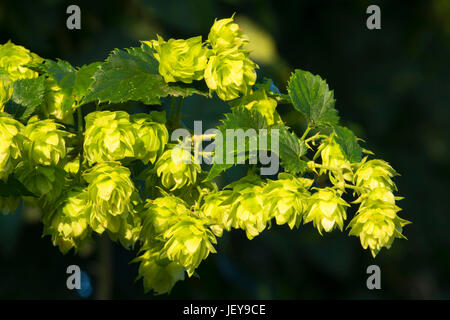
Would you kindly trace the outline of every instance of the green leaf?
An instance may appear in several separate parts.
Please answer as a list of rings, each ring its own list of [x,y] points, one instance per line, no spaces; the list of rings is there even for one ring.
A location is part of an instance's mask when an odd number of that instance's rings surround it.
[[[36,195],[35,195],[26,189],[26,188],[22,183],[12,176],[9,176],[7,182],[5,182],[0,180],[0,197],[6,197],[15,196],[13,197],[27,196],[36,197]]]
[[[153,55],[153,49],[144,44],[139,48],[131,48],[124,50],[115,49],[93,76],[94,80],[91,90],[83,102],[85,103],[97,100],[101,102],[120,103],[128,101],[139,101],[145,104],[160,104],[160,98],[165,97],[169,95],[186,97],[195,94],[206,94],[195,88],[182,85],[170,85],[165,82],[162,76],[158,75],[158,62]]]
[[[293,106],[301,113],[307,117],[308,122],[316,126],[333,125],[338,123],[339,119],[337,110],[334,107],[335,103],[333,91],[329,90],[327,83],[319,75],[314,75],[309,72],[301,70],[295,70],[288,83],[288,90]]]
[[[295,174],[299,173],[303,173],[307,168],[307,163],[300,158],[307,153],[307,149],[306,145],[303,140],[300,140],[294,132],[290,132],[287,127],[283,127],[285,128],[280,129],[279,142],[279,156],[281,160],[281,164],[284,169],[289,172]]]
[[[333,129],[336,135],[336,141],[341,147],[344,153],[350,162],[360,162],[362,159],[362,151],[360,146],[359,146],[357,138],[351,130],[345,127],[341,126],[334,126]]]
[[[6,104],[6,108],[7,112],[13,115],[16,119],[25,120],[33,114],[36,109],[43,101],[45,89],[45,80],[43,76],[31,79],[20,79],[14,82],[12,86],[13,88],[13,93],[11,98]]]
[[[94,80],[93,76],[98,70],[102,63],[100,62],[96,62],[83,66],[76,72],[76,76],[72,93],[75,95],[78,101],[82,99],[88,92]]]
[[[241,150],[242,152],[238,153],[236,139],[235,137],[234,149],[230,150],[226,149],[227,134],[227,130],[235,130],[242,129],[244,132],[250,129],[254,129],[257,135],[259,129],[269,129],[266,118],[257,111],[248,109],[241,106],[231,108],[233,112],[225,114],[225,119],[222,120],[222,124],[218,128],[222,135],[223,139],[222,148],[223,146],[222,158],[220,159],[217,152],[213,159],[213,164],[206,179],[206,180],[210,180],[216,177],[227,169],[231,168],[235,164],[226,163],[226,157],[231,155],[236,163],[236,156],[243,155],[245,160],[249,159],[249,155],[257,152],[259,147],[258,137],[245,138],[245,144]],[[253,145],[251,141],[255,142],[257,147],[254,149],[250,150],[250,146]],[[270,147],[270,137],[268,137],[268,144]]]

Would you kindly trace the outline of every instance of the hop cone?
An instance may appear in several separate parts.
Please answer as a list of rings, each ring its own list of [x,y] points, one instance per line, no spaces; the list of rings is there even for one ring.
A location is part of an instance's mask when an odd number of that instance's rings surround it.
[[[67,103],[68,97],[63,93],[61,89],[57,84],[55,80],[51,79],[46,79],[46,93],[44,102],[41,107],[43,114],[48,118],[53,118],[61,121],[64,123],[72,125],[74,124],[73,114],[74,108],[74,104],[69,108],[67,110],[63,110],[63,104]]]
[[[161,177],[162,184],[166,189],[170,189],[172,191],[195,183],[197,179],[197,174],[200,173],[201,169],[199,164],[194,163],[194,159],[190,152],[180,147],[175,147],[175,148],[165,151],[155,164],[156,172],[159,178]]]
[[[37,120],[33,117],[28,123],[23,132],[23,134],[27,139],[24,148],[27,156],[27,160],[31,163],[44,166],[57,165],[66,155],[66,145],[65,138],[71,135],[67,132],[62,130],[63,126],[54,122],[55,121],[49,119],[45,120]]]
[[[257,111],[267,119],[268,125],[272,125],[281,121],[280,117],[276,111],[277,103],[275,99],[268,97],[267,92],[262,88],[261,88],[251,94],[245,96],[238,100],[234,103],[231,104],[234,106],[243,106],[248,109]]]
[[[0,179],[6,181],[7,177],[14,169],[14,168],[20,159],[22,146],[23,142],[23,137],[20,133],[24,128],[22,124],[8,116],[6,113],[0,113]]]
[[[286,173],[280,173],[277,180],[269,180],[264,190],[264,208],[267,212],[266,215],[270,218],[275,217],[276,223],[279,225],[288,224],[291,229],[295,226],[298,227],[300,224],[303,216],[307,211],[309,204],[308,200],[310,196],[308,189],[311,185],[313,181],[309,179],[296,177]]]
[[[136,143],[134,149],[135,157],[142,160],[146,164],[149,162],[154,163],[157,157],[163,152],[164,148],[167,143],[169,138],[167,129],[164,124],[153,121],[150,115],[146,114],[136,114],[131,117],[137,136],[136,137]]]
[[[57,208],[54,213],[43,217],[44,227],[44,235],[50,235],[55,246],[59,246],[61,252],[65,253],[74,248],[77,250],[83,242],[87,239],[90,234],[89,221],[90,207],[86,190],[85,190],[80,187],[75,187],[65,194],[61,203],[59,203]]]
[[[203,79],[203,75],[208,61],[208,50],[203,47],[201,36],[191,38],[186,40],[180,39],[178,40],[170,39],[166,42],[162,37],[158,36],[158,41],[152,39],[151,44],[156,51],[155,56],[159,63],[159,72],[164,78],[166,82],[175,82],[180,81],[186,83],[192,83],[193,80],[199,80]]]
[[[234,228],[239,228],[245,230],[248,238],[252,239],[265,229],[269,218],[263,206],[264,194],[263,192],[264,188],[263,182],[255,175],[249,175],[229,185],[228,188],[232,188],[232,192],[230,196],[223,204],[227,205],[231,204],[230,218],[231,216],[231,226]]]
[[[324,140],[318,149],[316,157],[320,154],[322,162],[322,165],[333,169],[329,171],[330,181],[335,185],[343,189],[343,184],[347,181],[352,181],[353,177],[353,174],[351,166],[350,161],[348,161],[342,150],[340,146],[336,141],[333,134],[328,139]],[[327,169],[321,169],[321,173],[327,172]]]
[[[229,18],[216,20],[210,30],[208,37],[208,42],[210,43],[214,50],[224,50],[232,48],[240,49],[249,42],[248,38],[242,31],[238,24],[233,22],[233,17]]]
[[[217,94],[222,100],[226,101],[238,98],[241,94],[245,95],[249,93],[256,80],[256,75],[255,68],[258,66],[248,58],[248,53],[244,51],[232,48],[218,53],[210,58],[204,75],[206,83],[210,90],[216,91]]]
[[[3,112],[5,103],[11,98],[13,91],[12,85],[13,81],[12,80],[7,72],[1,69],[0,70],[0,111]]]
[[[131,173],[128,168],[123,167],[116,163],[112,162],[106,163],[98,164],[90,170],[84,173],[84,178],[89,184],[87,190],[89,203],[93,204],[90,219],[90,224],[94,231],[98,233],[103,233],[105,229],[113,233],[119,233],[124,224],[134,222],[127,219],[129,214],[134,214],[134,208],[139,202],[139,197],[133,183],[130,178]]]
[[[233,191],[227,190],[222,190],[224,191],[215,192],[208,194],[204,199],[204,203],[201,208],[201,215],[209,219],[213,223],[210,227],[216,236],[221,237],[223,233],[223,229],[230,231],[232,221],[230,216],[231,212],[231,204],[225,204],[225,202],[231,195]]]
[[[396,190],[396,187],[394,183],[391,178],[397,174],[395,170],[385,161],[377,159],[364,162],[362,164],[355,173],[354,180],[356,186],[364,188],[373,189],[378,187],[387,188],[391,190]]]
[[[314,225],[318,230],[321,235],[323,231],[329,232],[338,226],[342,232],[344,220],[346,219],[346,206],[350,206],[340,197],[340,194],[335,189],[329,188],[322,189],[318,189],[310,198],[310,205],[304,219],[304,223],[313,222]]]
[[[167,196],[149,201],[146,206],[147,210],[145,214],[143,225],[144,244],[143,248],[147,248],[152,242],[159,241],[163,243],[162,256],[172,261],[177,263],[185,268],[190,277],[202,261],[210,254],[216,252],[213,246],[216,242],[216,238],[210,229],[208,228],[209,220],[196,215],[189,210],[181,199],[171,196]]]
[[[130,117],[128,113],[123,111],[118,111],[114,112],[108,111],[102,111],[100,112],[92,112],[86,116],[86,129],[84,147],[85,154],[87,159],[90,164],[107,161],[120,160],[125,158],[134,156],[134,146],[136,142],[136,134],[135,129],[130,121]]]
[[[135,262],[140,262],[138,273],[139,274],[137,279],[143,278],[144,289],[146,293],[151,290],[158,294],[170,293],[171,290],[176,283],[176,282],[185,280],[185,268],[179,264],[171,261],[167,258],[161,258],[161,251],[148,250],[143,254],[132,261]]]
[[[352,220],[348,226],[351,228],[350,235],[358,236],[364,249],[370,248],[374,258],[383,247],[390,248],[395,238],[405,238],[402,234],[403,227],[409,222],[397,216],[397,212],[402,210],[395,205],[395,200],[399,199],[394,196],[391,190],[382,187],[378,187],[362,195],[356,202],[361,204],[356,216]]]
[[[38,76],[38,73],[27,68],[24,66],[32,62],[41,62],[42,58],[31,52],[27,49],[22,46],[16,45],[9,41],[6,44],[0,45],[0,68],[6,71],[13,82],[19,79],[23,79],[34,78]]]

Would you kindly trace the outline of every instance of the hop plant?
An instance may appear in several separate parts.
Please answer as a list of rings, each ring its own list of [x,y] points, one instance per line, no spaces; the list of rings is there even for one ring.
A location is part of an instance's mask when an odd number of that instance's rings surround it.
[[[266,210],[266,215],[270,219],[274,217],[277,224],[279,225],[288,224],[291,229],[295,226],[297,227],[300,225],[303,216],[307,211],[309,204],[310,193],[308,191],[313,181],[305,178],[298,178],[292,175],[285,173],[280,173],[277,180],[269,180],[264,189],[264,210]]]
[[[10,117],[5,113],[0,113],[0,179],[6,181],[7,177],[12,173],[15,167],[19,161],[22,154],[23,138],[21,133],[25,127],[19,122]]]
[[[208,51],[203,45],[201,36],[194,37],[186,40],[180,39],[170,39],[166,42],[162,37],[158,36],[158,40],[152,40],[150,43],[152,47],[156,50],[155,57],[159,62],[159,72],[164,78],[167,83],[180,81],[186,83],[191,83],[195,80],[199,80],[203,79],[204,71],[208,61]]]
[[[248,54],[244,51],[238,50],[232,48],[210,57],[207,67],[206,67],[204,75],[206,83],[210,90],[212,90],[216,92],[220,99],[226,101],[238,98],[241,94],[245,95],[250,93],[252,87],[256,81],[256,71],[257,65],[248,58]]]
[[[122,225],[131,222],[127,220],[128,215],[135,215],[134,207],[139,204],[139,196],[133,183],[130,178],[131,173],[128,168],[121,166],[114,162],[107,162],[98,164],[88,171],[84,173],[84,178],[89,185],[87,188],[88,200],[92,206],[90,220],[90,224],[93,230],[100,234],[107,230],[114,234],[120,232]]]
[[[165,125],[154,121],[150,115],[146,114],[138,114],[132,116],[131,119],[136,132],[136,141],[134,148],[135,157],[142,160],[146,164],[149,162],[154,163],[159,155],[161,155],[168,141],[169,137],[167,129]]]
[[[249,39],[234,21],[233,17],[215,21],[205,42],[199,36],[184,40],[158,38],[126,50],[115,49],[104,62],[75,67],[64,61],[44,61],[23,47],[8,42],[0,46],[0,209],[4,215],[15,211],[19,203],[31,204],[42,209],[44,232],[63,253],[79,248],[96,232],[131,249],[139,243],[139,278],[143,278],[144,289],[160,294],[170,292],[176,282],[194,274],[202,261],[216,251],[217,238],[233,228],[243,230],[250,240],[272,226],[272,219],[278,225],[287,224],[291,229],[312,221],[320,234],[337,229],[343,230],[349,204],[341,196],[353,194],[358,211],[347,226],[352,236],[358,236],[363,248],[370,250],[374,258],[383,247],[389,248],[395,238],[404,238],[403,227],[409,222],[399,217],[395,183],[391,180],[397,173],[386,161],[361,156],[371,153],[360,147],[360,141],[352,131],[340,125],[333,92],[321,77],[302,70],[295,70],[287,85],[287,94],[283,94],[269,78],[257,82],[256,66],[246,48]],[[184,99],[194,94],[210,99],[214,93],[232,106],[214,134],[195,134],[178,145],[169,144],[169,134],[188,126],[181,122]],[[235,147],[227,145],[226,155],[242,155],[252,164],[248,175],[220,189],[212,180],[233,165],[221,162],[220,141],[231,136],[230,130],[243,130],[245,141],[234,135]],[[254,170],[266,165],[267,156],[254,165],[252,151],[278,156],[282,171],[277,178],[263,179]],[[307,127],[300,138],[277,113],[277,104],[291,104],[300,117],[291,123],[306,123]],[[270,130],[270,149],[260,145],[255,151],[248,136],[252,130]],[[136,114],[130,102],[142,102],[150,111],[163,106],[170,97],[172,101],[169,113],[153,111]],[[213,161],[211,168],[203,170],[197,162],[197,154]],[[196,149],[211,138],[216,140],[203,151]],[[97,112],[84,105],[97,102]],[[196,82],[204,78],[206,86]],[[322,179],[325,173],[330,179]]]
[[[93,112],[86,116],[86,130],[84,144],[84,151],[87,159],[90,164],[101,162],[119,160],[129,157],[134,157],[134,147],[136,143],[136,133],[130,119],[130,115],[123,111],[118,111],[114,112],[108,111]]]
[[[310,205],[304,219],[304,223],[313,222],[314,227],[316,227],[321,235],[324,229],[327,233],[333,230],[334,228],[339,227],[342,232],[343,228],[343,224],[347,217],[346,214],[346,207],[350,205],[341,198],[337,190],[331,188],[317,189],[317,191],[310,197]]]
[[[70,136],[69,132],[62,130],[64,127],[50,119],[44,120],[38,120],[32,117],[23,131],[23,134],[27,139],[24,144],[24,150],[28,161],[33,164],[46,166],[57,165],[66,155],[66,143],[65,139]]]
[[[164,152],[155,165],[157,176],[161,178],[162,185],[167,189],[172,191],[195,183],[197,179],[197,174],[201,172],[200,164],[195,163],[194,158],[190,152],[183,148],[179,147],[175,147]]]
[[[64,195],[60,205],[56,209],[54,213],[44,216],[43,220],[44,226],[44,235],[50,235],[54,246],[59,246],[61,252],[66,253],[74,247],[76,251],[88,238],[91,230],[89,226],[90,204],[89,206],[87,191],[80,187],[76,186]]]
[[[0,45],[0,68],[4,70],[8,73],[11,80],[15,81],[19,79],[29,79],[37,77],[38,73],[24,66],[32,62],[42,62],[43,59],[38,56],[22,46],[16,45],[9,41],[6,44]]]

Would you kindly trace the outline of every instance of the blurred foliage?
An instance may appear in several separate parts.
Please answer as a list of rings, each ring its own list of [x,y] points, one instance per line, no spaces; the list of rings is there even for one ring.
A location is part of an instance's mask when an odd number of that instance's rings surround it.
[[[62,256],[46,237],[41,240],[42,228],[31,208],[7,217],[0,217],[0,299],[39,298],[77,299],[82,295],[65,289],[67,265],[78,264],[92,280],[93,298],[152,299],[182,298],[229,299],[242,298],[261,299],[334,298],[379,299],[400,298],[433,299],[450,298],[450,214],[447,202],[450,189],[450,63],[450,2],[446,0],[393,1],[257,0],[143,0],[75,1],[81,8],[82,30],[66,29],[66,7],[75,2],[54,0],[28,1],[0,2],[0,43],[11,40],[45,57],[66,59],[76,66],[104,59],[112,49],[137,45],[137,40],[150,40],[159,34],[165,37],[187,38],[200,33],[205,37],[215,18],[230,17],[235,11],[237,20],[255,43],[252,56],[260,65],[259,77],[271,77],[282,91],[293,68],[308,70],[325,78],[335,93],[340,114],[360,137],[372,142],[367,148],[390,162],[401,175],[396,182],[406,199],[401,201],[403,217],[414,222],[405,230],[408,241],[396,241],[391,250],[381,252],[375,260],[361,248],[357,238],[346,239],[347,234],[336,232],[322,237],[308,224],[293,232],[276,226],[251,241],[245,241],[244,232],[234,231],[221,238],[219,254],[213,255],[199,268],[200,279],[192,278],[176,286],[170,296],[155,297],[143,294],[142,284],[132,282],[137,274],[137,265],[127,265],[136,253],[126,251],[116,244],[97,242],[76,255]],[[204,119],[204,128],[215,126],[228,106],[219,100],[213,105],[200,97],[186,99],[184,123],[191,128],[194,120]],[[382,291],[369,291],[366,287],[366,267],[372,264],[380,265],[382,273]],[[371,31],[366,28],[366,7],[371,4],[379,4],[382,12],[382,30]],[[280,105],[279,109],[286,122],[301,133],[302,125],[297,114]],[[242,174],[242,167],[230,171],[221,183],[227,183]]]

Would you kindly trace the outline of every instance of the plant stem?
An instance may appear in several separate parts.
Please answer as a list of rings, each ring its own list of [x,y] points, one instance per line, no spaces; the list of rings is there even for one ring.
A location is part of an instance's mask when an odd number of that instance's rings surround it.
[[[305,131],[300,139],[303,140],[304,140],[311,129],[310,125],[308,123],[308,125]]]
[[[183,98],[181,97],[178,102],[176,113],[175,120],[175,124],[178,126],[180,126],[181,113]]]

